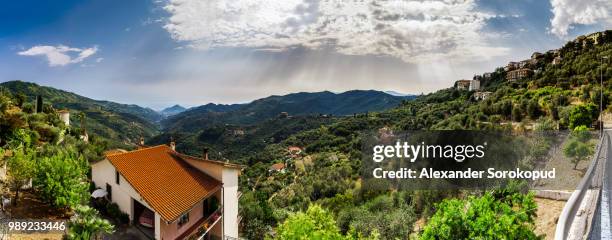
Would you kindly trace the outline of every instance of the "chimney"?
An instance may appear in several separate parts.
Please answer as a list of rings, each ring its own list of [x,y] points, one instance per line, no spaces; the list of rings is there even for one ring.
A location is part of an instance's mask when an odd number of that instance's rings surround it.
[[[144,141],[144,137],[140,137],[139,141],[139,145],[144,146],[145,142]]]
[[[203,155],[202,157],[206,160],[210,159],[208,157],[208,153],[209,149],[206,147],[204,148],[203,149]]]
[[[174,151],[176,151],[176,144],[173,138],[171,138],[170,141],[170,148]]]

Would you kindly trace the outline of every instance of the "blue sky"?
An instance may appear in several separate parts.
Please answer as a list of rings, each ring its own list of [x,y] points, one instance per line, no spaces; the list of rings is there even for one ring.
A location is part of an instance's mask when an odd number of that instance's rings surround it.
[[[559,47],[566,41],[582,34],[612,27],[612,3],[603,0],[433,1],[381,1],[245,0],[240,1],[222,0],[199,1],[195,0],[132,0],[50,1],[14,1],[4,4],[0,12],[0,81],[20,79],[75,92],[88,97],[142,105],[158,109],[175,104],[194,106],[210,102],[221,103],[245,102],[270,95],[302,91],[344,91],[354,89],[390,90],[407,93],[429,92],[450,86],[453,81],[492,70],[508,61],[525,59],[534,51],[543,51]]]

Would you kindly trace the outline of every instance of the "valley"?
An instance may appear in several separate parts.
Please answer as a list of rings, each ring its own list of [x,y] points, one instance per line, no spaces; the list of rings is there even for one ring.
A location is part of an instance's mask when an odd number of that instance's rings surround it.
[[[3,148],[19,153],[21,149],[46,149],[41,153],[51,170],[58,159],[53,158],[58,151],[74,162],[76,172],[86,173],[89,163],[104,158],[104,151],[117,148],[136,149],[142,137],[146,145],[175,143],[178,152],[246,166],[239,177],[241,233],[247,239],[259,239],[291,233],[295,227],[303,224],[299,219],[326,218],[327,234],[355,239],[407,239],[411,236],[426,239],[469,238],[473,233],[510,235],[525,239],[550,238],[550,229],[536,224],[538,206],[533,195],[521,182],[495,190],[424,190],[406,191],[383,186],[381,190],[375,190],[382,182],[364,180],[360,175],[364,168],[362,146],[365,134],[370,131],[447,130],[468,130],[514,132],[569,131],[572,142],[598,127],[599,103],[604,112],[610,112],[610,97],[612,93],[612,65],[602,62],[603,57],[612,55],[612,30],[577,38],[556,49],[532,55],[521,68],[517,61],[477,75],[471,80],[459,80],[452,86],[421,96],[395,96],[379,91],[364,91],[300,93],[269,97],[242,104],[209,104],[186,109],[178,105],[160,112],[138,106],[95,100],[60,90],[20,81],[2,82],[2,130]],[[583,141],[586,156],[567,151],[574,167],[573,171],[591,155],[589,141]],[[529,152],[535,159],[546,159],[550,142],[541,141],[542,147]],[[62,124],[57,114],[63,109],[70,111],[71,128]],[[479,206],[479,216],[462,214],[468,206]],[[24,150],[23,154],[6,157],[8,162],[35,154]],[[46,105],[41,112],[35,110],[37,95]],[[417,221],[425,222],[417,232],[412,229]],[[65,207],[68,203],[57,200],[54,206]],[[82,174],[74,177],[74,182],[85,181]],[[500,219],[502,229],[492,221],[482,219]],[[478,229],[492,229],[493,233],[480,233]],[[20,148],[18,142],[28,142],[28,147]],[[43,175],[37,175],[37,181],[46,181]],[[51,190],[45,198],[55,199]],[[57,145],[72,150],[64,152]],[[91,139],[83,141],[86,133]]]

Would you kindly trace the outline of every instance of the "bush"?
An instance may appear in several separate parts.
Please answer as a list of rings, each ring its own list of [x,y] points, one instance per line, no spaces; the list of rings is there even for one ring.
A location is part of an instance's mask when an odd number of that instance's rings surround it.
[[[532,194],[523,194],[517,193],[498,199],[491,193],[487,193],[481,197],[470,197],[464,200],[456,199],[447,199],[437,205],[437,211],[428,222],[420,239],[496,239],[502,236],[507,239],[541,239],[543,236],[538,236],[534,233],[535,227],[534,220],[536,215],[537,207]]]
[[[106,212],[110,217],[114,218],[118,218],[121,213],[122,213],[119,207],[116,203],[109,203],[106,207]]]
[[[598,111],[597,107],[593,104],[583,104],[575,107],[570,111],[569,116],[569,128],[572,129],[576,128],[576,127],[584,125],[585,126],[590,127],[594,120],[598,116]]]
[[[68,232],[67,239],[81,240],[90,239],[101,239],[101,235],[105,233],[110,234],[114,232],[114,226],[106,220],[101,218],[96,210],[88,206],[79,205],[74,208],[75,214],[68,223]]]
[[[129,222],[129,215],[126,213],[122,212],[118,205],[115,203],[108,203],[106,206],[106,214],[111,218],[122,224],[128,224]]]
[[[33,180],[34,184],[40,192],[43,199],[59,208],[66,207],[71,207],[76,205],[85,203],[89,195],[87,190],[90,186],[85,183],[85,176],[88,169],[87,162],[80,156],[70,149],[56,151],[51,149],[52,156],[39,158],[38,161],[37,173]]]
[[[129,224],[129,215],[126,213],[121,212],[118,219],[121,224]]]

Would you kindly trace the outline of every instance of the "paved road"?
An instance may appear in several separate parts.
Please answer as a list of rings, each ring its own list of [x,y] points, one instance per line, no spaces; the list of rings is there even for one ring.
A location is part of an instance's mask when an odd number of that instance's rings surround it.
[[[612,218],[611,210],[612,202],[612,154],[606,154],[606,160],[602,167],[602,175],[603,175],[601,191],[600,193],[596,211],[593,221],[592,229],[589,235],[588,239],[599,240],[597,239],[612,240],[612,230],[611,226]],[[605,131],[605,133],[608,137],[612,136],[612,131]],[[612,145],[610,143],[606,146],[609,153],[612,148]]]

